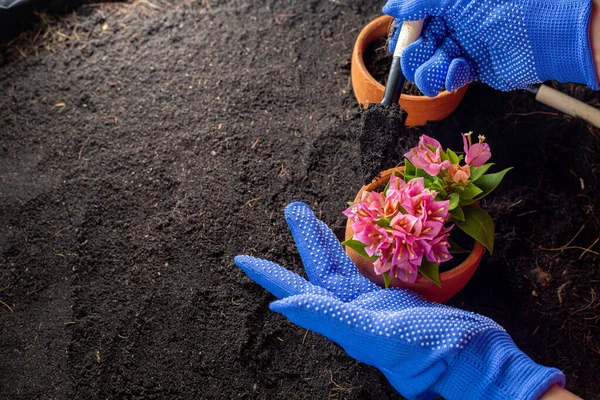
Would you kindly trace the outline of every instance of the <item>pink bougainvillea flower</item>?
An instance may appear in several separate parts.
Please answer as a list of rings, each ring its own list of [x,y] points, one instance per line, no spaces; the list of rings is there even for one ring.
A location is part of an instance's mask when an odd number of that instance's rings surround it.
[[[452,257],[449,251],[448,232],[452,229],[453,225],[447,228],[444,228],[436,238],[424,244],[425,252],[425,256],[428,261],[440,263],[450,260]]]
[[[402,279],[406,281],[406,282],[413,283],[417,280],[418,274],[418,269],[413,269],[409,270],[404,270],[405,274],[404,278],[400,278]]]
[[[394,215],[397,211],[396,207],[393,201],[390,201],[387,196],[381,193],[375,192],[371,192],[371,202],[367,206],[370,212],[374,213],[384,218]]]
[[[419,256],[415,257],[411,260],[406,245],[398,244],[397,248],[405,255],[400,257],[392,255],[390,272],[391,276],[396,277],[406,282],[415,282],[418,274],[418,265],[420,265],[422,261],[423,253],[422,251],[419,252]]]
[[[479,142],[475,144],[471,145],[471,139],[472,131],[466,134],[462,134],[463,138],[463,143],[465,155],[465,162],[469,165],[474,167],[478,167],[484,164],[490,159],[491,155],[490,146],[486,143],[484,143],[485,139],[485,136],[481,135],[478,136]]]
[[[361,219],[368,218],[372,218],[373,216],[364,206],[364,202],[359,202],[352,205],[343,212],[343,214],[353,221],[357,221]]]
[[[392,269],[391,255],[393,250],[392,246],[381,251],[381,255],[374,262],[374,269],[376,274],[380,275],[386,272],[390,272]]]
[[[448,213],[449,200],[435,201],[437,192],[425,188],[423,178],[416,178],[405,183],[401,178],[392,175],[387,193],[369,192],[363,195],[360,202],[351,206],[343,213],[353,221],[352,227],[354,231],[353,239],[365,244],[364,250],[368,255],[377,257],[374,266],[376,274],[388,273],[388,277],[396,277],[404,281],[413,282],[417,279],[418,269],[424,257],[433,262],[443,262],[450,258],[447,250],[449,245],[446,239],[448,230],[444,228]]]
[[[374,224],[365,224],[364,229],[359,232],[355,232],[355,239],[365,244],[366,244],[365,251],[369,256],[375,255],[379,252],[388,248],[391,244],[393,240],[392,238],[385,229]]]
[[[420,230],[422,223],[420,219],[414,215],[398,213],[390,222],[390,226],[392,229],[392,234],[396,236],[403,236],[411,233],[416,230]]]
[[[402,178],[395,176],[390,177],[390,185],[386,193],[387,200],[392,208],[396,210],[401,210],[404,212],[412,212],[412,203],[419,199],[415,198],[425,190],[423,178],[414,178],[407,183],[402,180]],[[409,207],[411,211],[406,210],[405,206]],[[391,216],[395,214],[387,214]]]
[[[388,190],[386,192],[386,196],[389,202],[402,202],[405,191],[407,184],[404,180],[397,176],[393,175],[390,178]]]
[[[426,135],[421,135],[419,143],[419,145],[428,145],[433,147],[437,149],[441,149],[441,145],[439,141]]]
[[[422,224],[422,228],[420,234],[421,237],[427,240],[431,240],[437,237],[440,233],[444,226],[438,222],[440,221],[431,220],[427,220]]]
[[[425,191],[424,178],[420,177],[419,178],[415,178],[410,180],[406,185],[405,189],[409,197],[410,196],[416,196],[420,194]],[[430,194],[428,190],[426,194]]]
[[[399,203],[407,213],[418,216],[422,211],[422,200],[425,195],[428,199],[432,196],[435,197],[436,193],[424,187],[424,179],[422,177],[411,179],[403,190],[404,195]]]
[[[451,178],[454,183],[462,183],[467,184],[471,173],[470,168],[468,164],[463,166],[453,164],[448,167],[448,173],[450,174]]]
[[[439,201],[437,202],[433,200],[438,192],[434,192],[429,191],[433,195],[423,195],[418,210],[417,208],[414,212],[422,218],[423,222],[424,229],[426,229],[425,222],[430,221],[438,223],[442,223],[446,221],[448,217],[448,212],[449,200]],[[425,231],[421,233],[426,234],[430,231]]]
[[[441,146],[438,141],[426,135],[421,135],[418,146],[406,153],[405,156],[415,167],[422,169],[428,174],[432,176],[436,176],[443,170],[447,169],[450,165],[450,161],[442,161],[441,156]]]

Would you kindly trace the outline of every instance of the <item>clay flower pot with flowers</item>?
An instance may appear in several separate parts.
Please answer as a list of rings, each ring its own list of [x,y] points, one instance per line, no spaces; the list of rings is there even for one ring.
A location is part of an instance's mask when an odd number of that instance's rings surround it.
[[[356,198],[344,212],[348,218],[345,244],[347,252],[364,276],[385,287],[405,287],[416,291],[431,301],[444,302],[456,294],[469,280],[477,268],[485,249],[492,253],[494,241],[494,226],[491,216],[477,203],[496,188],[510,168],[494,173],[487,173],[494,164],[486,162],[491,158],[491,151],[483,136],[479,136],[479,143],[471,143],[471,133],[463,134],[464,155],[459,155],[450,149],[443,150],[438,141],[425,135],[421,136],[418,145],[405,154],[404,166],[386,171],[359,192]],[[466,235],[473,244],[468,256],[462,263],[448,271],[440,273],[440,266],[454,258],[452,254],[466,251],[452,240],[454,232]]]

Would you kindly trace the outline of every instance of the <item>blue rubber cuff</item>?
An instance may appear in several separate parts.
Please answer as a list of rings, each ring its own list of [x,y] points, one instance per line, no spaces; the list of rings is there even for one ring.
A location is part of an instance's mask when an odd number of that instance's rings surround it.
[[[545,3],[536,3],[539,7],[529,7],[525,17],[527,28],[535,44],[533,48],[536,69],[541,80],[555,80],[561,82],[572,82],[585,84],[596,91],[600,88],[590,44],[589,29],[592,5],[590,0],[572,0],[568,1],[549,1]],[[557,18],[558,14],[562,18]]]
[[[565,387],[565,377],[560,370],[539,365],[518,349],[508,334],[503,331],[490,330],[478,334],[467,343],[465,347],[451,363],[446,374],[436,385],[436,391],[448,400],[463,399],[477,399],[504,400],[508,399],[535,400],[556,384]]]

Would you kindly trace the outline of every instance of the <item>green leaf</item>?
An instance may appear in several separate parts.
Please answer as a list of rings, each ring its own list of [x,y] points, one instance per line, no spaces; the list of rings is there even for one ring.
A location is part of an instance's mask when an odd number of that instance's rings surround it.
[[[378,258],[375,256],[370,256],[366,253],[365,249],[366,245],[360,241],[354,240],[352,236],[351,238],[341,243],[343,245],[349,247],[355,251],[360,255],[371,260],[375,260]]]
[[[453,164],[458,164],[460,160],[456,153],[450,149],[447,149],[448,154],[450,162]]]
[[[348,206],[352,206],[359,203],[356,202],[347,202]]]
[[[435,190],[439,192],[442,188],[442,185],[440,181],[440,178],[435,178],[435,179],[427,189],[431,189]]]
[[[461,246],[456,243],[455,241],[450,238],[447,238],[448,241],[450,245],[449,252],[453,254],[460,254],[469,253],[471,252],[465,249]]]
[[[389,285],[393,279],[393,277],[389,277],[389,271],[387,271],[382,274],[384,281],[386,290],[389,286]]]
[[[464,221],[458,220],[455,221],[458,227],[471,237],[481,243],[491,253],[493,253],[494,235],[494,224],[492,219],[488,213],[480,207],[476,205],[470,205],[462,209],[464,213]]]
[[[440,282],[439,275],[439,264],[423,259],[422,263],[418,270],[422,275],[430,280],[435,283],[438,287],[442,287]]]
[[[442,161],[450,161],[449,155],[445,152],[444,151],[440,151],[440,157]],[[449,150],[448,148],[447,150]]]
[[[416,170],[415,177],[423,177],[425,181],[430,183],[433,182],[433,177],[423,170],[418,168]]]
[[[464,189],[464,190],[457,189],[456,191],[461,199],[472,199],[481,194],[483,190],[473,184],[472,182],[468,182],[468,183]]]
[[[470,181],[474,182],[476,181],[485,174],[490,167],[494,165],[494,163],[489,163],[483,165],[479,167],[471,167],[471,170]]]
[[[489,174],[483,176],[477,180],[477,185],[483,192],[479,194],[473,200],[479,200],[487,195],[493,191],[500,183],[504,177],[506,173],[512,169],[514,169],[511,167],[497,173]]]
[[[475,203],[475,200],[471,199],[460,199],[459,204],[459,206],[464,207],[462,206],[467,206]]]
[[[449,209],[450,211],[456,208],[459,204],[460,197],[459,196],[457,193],[451,193],[448,197],[449,201],[450,199],[449,205]]]
[[[462,207],[459,206],[450,211],[450,213],[453,219],[457,221],[463,221],[466,219],[465,218]]]
[[[405,157],[404,162],[405,168],[404,175],[407,176],[414,176],[416,172],[416,167],[406,158]]]
[[[439,189],[443,189],[444,185],[444,180],[439,177],[434,177],[436,178],[432,181],[431,188]]]
[[[438,177],[436,177],[433,182],[426,186],[428,189],[432,189],[436,191],[440,194],[445,198],[447,195],[446,191],[444,189],[444,181]]]
[[[405,168],[404,173],[404,179],[407,183],[411,178],[423,177],[426,182],[432,182],[433,178],[423,170],[415,167],[409,160],[405,158],[404,161]]]
[[[390,223],[394,216],[393,214],[392,216],[381,218],[376,221],[375,220],[375,224],[383,228],[390,228]]]

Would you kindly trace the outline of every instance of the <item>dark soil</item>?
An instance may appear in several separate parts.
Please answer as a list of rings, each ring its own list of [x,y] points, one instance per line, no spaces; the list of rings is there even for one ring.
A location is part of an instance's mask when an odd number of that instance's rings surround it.
[[[233,399],[326,398],[381,399],[400,398],[376,369],[356,362],[331,341],[296,326],[267,308],[273,297],[251,281],[232,263],[235,254],[250,254],[276,261],[299,273],[304,271],[281,212],[293,200],[305,201],[341,237],[346,223],[341,212],[362,185],[359,150],[360,111],[349,85],[349,57],[358,30],[379,13],[380,2],[348,1],[181,2],[174,6],[155,0],[149,4],[87,6],[49,26],[36,28],[5,48],[0,76],[0,296],[0,309],[0,398],[13,399]],[[487,135],[498,168],[516,166],[497,193],[484,204],[497,222],[496,252],[485,257],[472,281],[451,304],[492,317],[507,329],[519,347],[536,361],[565,370],[568,389],[587,399],[598,398],[600,347],[599,182],[599,132],[536,103],[528,92],[502,93],[473,84],[459,109],[447,120],[418,129],[460,149],[460,131]],[[588,103],[598,105],[597,93],[565,85]]]
[[[382,104],[370,104],[368,108],[363,111],[361,119],[361,130],[358,138],[360,150],[360,155],[363,180],[365,184],[369,183],[381,172],[397,165],[398,161],[397,154],[404,154],[401,152],[397,153],[396,147],[399,141],[411,135],[410,129],[405,126],[405,121],[407,117],[407,113],[401,108],[399,104],[391,104],[389,107]]]
[[[358,139],[360,146],[361,165],[363,174],[363,181],[366,185],[375,178],[379,172],[397,166],[399,159],[394,155],[402,154],[416,143],[415,132],[405,127],[406,113],[399,105],[395,104],[389,107],[378,104],[371,104],[362,114],[360,133]],[[392,57],[387,48],[387,41],[382,39],[371,44],[365,52],[364,58],[365,66],[374,78],[385,86],[388,78]],[[412,82],[404,82],[403,93],[415,95],[423,95]]]
[[[97,3],[93,0],[13,0],[8,2],[10,8],[0,10],[0,40],[11,40],[14,36],[19,35],[22,31],[35,25],[43,21],[52,13],[67,13],[71,12],[78,6],[84,4]],[[115,2],[120,0],[105,0],[105,2]],[[3,6],[8,6],[5,0]]]

